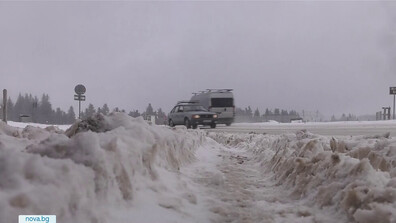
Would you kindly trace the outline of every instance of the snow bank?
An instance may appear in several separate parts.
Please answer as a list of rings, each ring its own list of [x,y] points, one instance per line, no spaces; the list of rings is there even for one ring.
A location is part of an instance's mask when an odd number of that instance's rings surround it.
[[[127,210],[130,205],[142,205],[143,199],[156,200],[150,194],[166,195],[171,198],[172,193],[184,193],[189,189],[184,185],[174,191],[171,187],[176,183],[168,183],[166,177],[176,177],[180,168],[194,160],[194,152],[205,140],[203,133],[198,131],[188,131],[184,129],[173,129],[162,126],[150,126],[142,118],[133,118],[121,113],[115,113],[108,116],[98,115],[87,120],[76,123],[65,133],[57,128],[49,128],[43,129],[29,126],[22,130],[0,123],[0,222],[15,222],[19,214],[50,214],[57,215],[58,222],[90,222],[97,223],[114,221],[116,213],[123,209]],[[181,212],[180,208],[191,200],[191,196],[178,196],[182,199],[171,199],[159,200],[157,205]],[[132,214],[128,220],[134,219]]]
[[[258,134],[228,134],[212,133],[208,135],[220,143],[235,147],[246,148],[255,154],[255,159],[266,173],[272,172],[276,185],[283,187],[286,191],[290,191],[290,198],[303,201],[306,205],[316,206],[334,214],[338,222],[358,222],[362,223],[377,222],[396,222],[396,140],[388,138],[388,134],[381,136],[331,138],[311,134],[305,131],[299,131],[295,134],[289,134],[278,136],[273,136]]]

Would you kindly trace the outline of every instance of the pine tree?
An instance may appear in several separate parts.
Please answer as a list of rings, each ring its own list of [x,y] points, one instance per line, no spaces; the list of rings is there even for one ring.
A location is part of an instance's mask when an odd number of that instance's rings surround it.
[[[39,112],[38,121],[41,123],[53,123],[53,117],[54,111],[52,110],[52,106],[50,102],[49,101],[49,97],[47,94],[43,94],[38,108]]]
[[[88,107],[85,111],[85,116],[83,117],[87,118],[93,116],[96,112],[95,108],[94,108],[93,104],[90,103],[88,106]]]
[[[281,114],[282,116],[286,116],[289,115],[287,111],[288,110],[281,110]]]
[[[267,107],[265,111],[265,116],[271,115],[272,113]]]
[[[76,118],[73,106],[70,106],[69,110],[68,111],[66,117],[67,115],[66,122],[68,124],[70,124],[75,122]]]
[[[7,101],[7,119],[13,121],[19,121],[14,117],[16,117],[14,111],[14,104],[11,99],[10,96]]]
[[[110,111],[110,110],[107,104],[106,103],[102,106],[101,111],[101,113],[105,115],[108,115]]]
[[[31,112],[32,120],[33,122],[37,122],[38,110],[39,101],[36,95],[34,98],[32,96],[31,105],[32,109]]]
[[[24,99],[21,94],[20,92],[17,99],[17,100],[14,106],[14,110],[13,110],[15,114],[15,117],[18,119],[15,121],[20,121],[18,120],[20,115],[23,114],[23,107]]]
[[[63,124],[62,121],[62,117],[63,115],[61,109],[58,107],[55,112],[54,117],[54,124]]]
[[[260,117],[260,113],[257,107],[254,113],[254,117]]]
[[[154,111],[152,105],[151,107],[151,103],[149,103],[148,107],[146,109],[146,115],[154,115]]]

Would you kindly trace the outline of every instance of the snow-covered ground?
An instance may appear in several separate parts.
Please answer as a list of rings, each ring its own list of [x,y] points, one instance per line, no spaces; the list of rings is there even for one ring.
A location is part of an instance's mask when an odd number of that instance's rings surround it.
[[[258,126],[267,127],[286,126],[290,127],[291,126],[298,126],[296,127],[306,126],[310,127],[317,126],[328,126],[328,127],[332,126],[345,127],[349,126],[358,127],[363,127],[370,126],[375,127],[388,126],[392,126],[396,125],[396,120],[381,120],[377,121],[347,121],[325,122],[311,122],[281,123],[274,121],[265,122],[251,123],[236,123],[232,124],[232,126],[241,127],[245,127]]]
[[[363,135],[369,135],[382,134],[386,132],[390,132],[392,136],[396,136],[396,120],[388,120],[386,121],[356,121],[334,122],[318,122],[296,123],[281,123],[275,122],[249,123],[235,123],[228,127],[220,125],[215,129],[208,130],[210,131],[238,133],[251,133],[249,132],[272,134],[283,134],[292,133],[301,129],[305,129],[313,133],[328,136],[339,136],[350,135],[354,136]]]
[[[244,171],[252,169],[259,172],[264,183],[259,185],[259,191],[253,194],[255,204],[261,204],[259,215],[252,213],[248,216],[257,216],[252,222],[280,222],[396,222],[396,140],[387,138],[387,136],[329,137],[314,135],[305,131],[298,131],[297,133],[278,136],[271,136],[260,134],[236,134],[210,133],[210,137],[234,150],[243,151],[242,155],[232,154],[239,162],[249,168],[239,168]],[[248,186],[256,186],[259,181],[256,173],[255,180]],[[251,174],[244,174],[245,178]]]
[[[306,131],[299,131],[278,135],[242,133],[207,132],[200,130],[188,130],[183,127],[151,126],[139,118],[133,118],[121,113],[115,113],[108,116],[98,116],[75,124],[65,131],[57,127],[45,126],[40,127],[28,126],[13,127],[0,122],[0,223],[15,222],[19,214],[55,214],[58,222],[216,222],[390,222],[396,222],[396,140],[388,135],[344,136],[335,137],[316,135]],[[8,123],[12,125],[21,125],[17,123]]]
[[[53,125],[46,124],[34,123],[16,122],[12,121],[8,121],[7,124],[11,126],[20,128],[24,128],[28,126],[38,127],[42,128],[46,128],[48,127],[55,126]],[[56,127],[64,131],[68,129],[71,125],[56,125]]]

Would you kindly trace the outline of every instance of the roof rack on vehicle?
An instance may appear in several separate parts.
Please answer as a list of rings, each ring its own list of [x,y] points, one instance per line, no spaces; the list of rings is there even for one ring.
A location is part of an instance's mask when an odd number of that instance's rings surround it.
[[[221,93],[226,92],[230,92],[234,90],[232,89],[207,89],[207,92],[219,92]]]
[[[179,101],[177,102],[178,106],[180,104],[195,104],[200,102],[198,101]]]

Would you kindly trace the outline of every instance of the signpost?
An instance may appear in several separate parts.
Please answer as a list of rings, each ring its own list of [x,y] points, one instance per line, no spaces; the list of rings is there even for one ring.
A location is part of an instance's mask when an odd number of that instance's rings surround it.
[[[74,100],[78,100],[79,102],[79,119],[81,119],[81,101],[85,101],[86,97],[84,94],[85,94],[86,90],[85,86],[81,84],[80,84],[76,86],[75,87],[75,91],[76,95],[74,95]]]
[[[394,96],[393,105],[393,119],[395,119],[395,101],[396,91],[396,87],[390,87],[390,95],[393,95]]]

